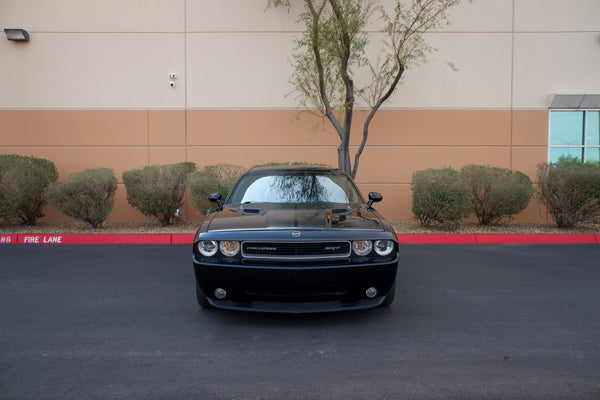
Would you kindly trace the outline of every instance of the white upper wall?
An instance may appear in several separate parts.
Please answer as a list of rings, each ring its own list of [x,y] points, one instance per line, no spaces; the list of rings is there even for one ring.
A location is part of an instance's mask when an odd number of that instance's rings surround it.
[[[12,43],[0,37],[0,87],[0,108],[183,108],[185,103],[185,80],[176,78],[176,87],[170,88],[169,73],[184,71],[185,43],[183,34],[137,33],[133,34],[117,33],[105,34],[83,33],[74,34],[64,33],[40,34],[32,33],[30,43]]]
[[[449,21],[449,25],[443,28],[443,31],[450,32],[510,32],[512,28],[512,0],[474,0],[470,2],[467,0],[463,0],[463,3],[454,8],[450,9],[448,13]]]
[[[600,93],[600,33],[583,33],[540,33],[516,34],[514,49],[515,57],[513,86],[514,84],[514,108],[547,108],[550,96],[555,93]]]
[[[516,0],[515,5],[515,14],[513,100],[513,108],[547,108],[550,96],[555,93],[600,93],[600,75],[598,66],[600,65],[600,0]]]
[[[185,108],[185,0],[0,0],[0,28],[24,28],[30,32],[30,43],[9,42],[2,31],[0,35],[0,108]],[[180,74],[175,89],[169,86],[171,71]]]
[[[301,25],[296,24],[298,14],[301,9],[296,2],[289,13],[286,8],[266,9],[267,0],[188,0],[187,13],[187,26],[188,32],[296,32],[302,29]]]
[[[600,0],[515,0],[515,30],[518,32],[574,32],[593,31],[600,34]]]
[[[185,0],[32,0],[0,0],[0,28],[22,28],[38,32],[185,32]]]
[[[194,108],[293,108],[296,104],[291,97],[284,97],[291,89],[287,83],[293,71],[287,58],[294,45],[293,34],[287,33],[269,34],[253,33],[209,33],[188,35],[187,71],[188,79],[188,106]]]
[[[294,108],[296,104],[288,82],[292,72],[289,60],[294,44],[294,37],[303,28],[296,23],[300,5],[298,0],[290,12],[282,8],[265,10],[265,0],[0,0],[0,28],[25,28],[31,33],[30,43],[10,43],[0,32],[0,108]],[[600,92],[600,17],[600,0],[473,0],[450,11],[450,25],[426,36],[438,51],[429,56],[429,62],[406,71],[404,84],[385,107],[423,108],[547,108],[550,94],[558,92]],[[178,74],[174,88],[170,88],[168,74]]]

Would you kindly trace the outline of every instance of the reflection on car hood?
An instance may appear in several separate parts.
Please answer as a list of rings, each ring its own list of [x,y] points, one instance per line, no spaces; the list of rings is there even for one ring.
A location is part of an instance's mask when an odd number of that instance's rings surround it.
[[[213,215],[208,230],[212,231],[248,229],[246,230],[267,229],[356,229],[383,230],[383,226],[376,213],[368,210],[366,206],[355,208],[328,208],[324,207],[316,208],[302,207],[291,205],[262,204],[226,205],[223,210]]]

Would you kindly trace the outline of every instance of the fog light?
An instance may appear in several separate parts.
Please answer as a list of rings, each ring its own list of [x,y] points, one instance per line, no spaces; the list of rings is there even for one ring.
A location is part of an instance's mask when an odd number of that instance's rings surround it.
[[[367,289],[365,293],[368,298],[373,298],[377,296],[377,290],[375,287],[371,287]]]
[[[227,295],[227,293],[224,289],[220,288],[217,288],[214,292],[215,297],[220,300],[224,299]]]

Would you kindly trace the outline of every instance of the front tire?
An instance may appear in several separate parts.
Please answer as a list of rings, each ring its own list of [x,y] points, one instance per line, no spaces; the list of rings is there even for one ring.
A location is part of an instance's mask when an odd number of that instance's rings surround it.
[[[211,306],[206,296],[202,291],[199,286],[197,282],[196,285],[196,296],[198,304],[201,308],[206,309],[211,307]]]

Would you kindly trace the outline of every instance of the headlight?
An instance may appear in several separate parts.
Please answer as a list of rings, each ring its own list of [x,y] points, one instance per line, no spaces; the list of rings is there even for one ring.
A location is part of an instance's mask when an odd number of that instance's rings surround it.
[[[386,256],[390,254],[393,250],[394,248],[394,241],[390,240],[376,240],[374,246],[375,250],[378,255],[382,256]]]
[[[218,246],[216,241],[208,240],[202,240],[197,243],[197,247],[199,252],[204,256],[209,257],[215,255],[218,249]]]
[[[239,242],[235,241],[221,241],[219,245],[220,250],[223,255],[230,257],[234,256],[239,253],[240,247]]]
[[[355,254],[360,256],[364,256],[370,253],[373,247],[373,243],[370,241],[364,240],[361,240],[357,241],[353,241],[352,244],[352,248]]]

